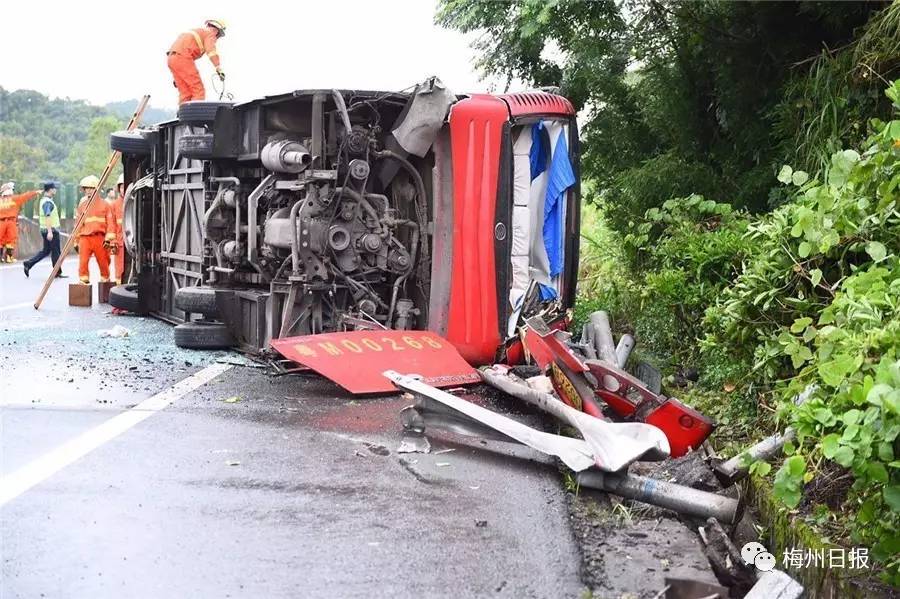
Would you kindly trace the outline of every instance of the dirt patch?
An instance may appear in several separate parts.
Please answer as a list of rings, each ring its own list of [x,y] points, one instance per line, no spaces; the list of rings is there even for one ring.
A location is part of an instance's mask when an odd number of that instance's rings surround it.
[[[810,513],[815,505],[826,505],[833,511],[838,512],[848,496],[854,479],[851,471],[833,462],[825,461],[816,477],[805,486],[802,501],[800,508],[804,513]]]
[[[604,494],[583,492],[576,496],[569,493],[568,500],[574,534],[582,552],[582,568],[584,582],[596,597],[626,597],[640,599],[656,597],[665,587],[665,578],[683,578],[716,584],[716,580],[696,534],[679,521],[665,517],[646,519],[637,518],[622,504],[612,504]]]
[[[721,491],[722,487],[713,472],[699,452],[692,452],[682,457],[658,462],[640,462],[633,465],[630,469],[631,473],[645,476],[714,493]]]

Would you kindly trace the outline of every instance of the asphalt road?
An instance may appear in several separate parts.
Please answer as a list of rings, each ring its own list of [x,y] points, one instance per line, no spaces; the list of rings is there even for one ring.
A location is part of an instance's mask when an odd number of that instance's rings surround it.
[[[579,560],[557,471],[536,456],[498,444],[435,442],[432,454],[399,454],[398,411],[405,403],[401,398],[353,399],[317,376],[275,377],[244,363],[237,354],[183,351],[172,346],[170,326],[150,319],[110,316],[108,306],[68,308],[66,280],[55,284],[41,312],[30,307],[50,266],[44,261],[26,281],[19,265],[0,267],[0,597],[523,597],[576,597],[582,594]],[[129,338],[101,338],[97,334],[118,324],[128,328]]]

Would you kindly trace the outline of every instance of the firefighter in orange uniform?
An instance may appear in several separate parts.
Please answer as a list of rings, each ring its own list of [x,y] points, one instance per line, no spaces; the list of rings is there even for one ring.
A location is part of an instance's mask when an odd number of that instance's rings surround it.
[[[109,203],[113,214],[114,224],[115,241],[110,245],[109,253],[112,257],[113,267],[113,279],[117,285],[121,284],[125,267],[124,234],[123,224],[124,214],[124,177],[120,174],[115,189],[116,198]]]
[[[0,186],[0,261],[10,263],[15,262],[15,250],[18,238],[18,215],[22,205],[33,198],[38,196],[41,192],[35,191],[28,192],[14,196],[14,183],[10,182]]]
[[[179,92],[179,105],[188,101],[205,100],[205,90],[195,63],[197,59],[206,54],[215,68],[220,80],[224,81],[225,75],[221,68],[216,46],[217,39],[224,36],[226,27],[224,21],[218,20],[207,20],[204,27],[190,30],[179,35],[167,53],[167,60],[169,68],[173,76],[174,83]]]
[[[102,282],[109,282],[109,257],[108,248],[115,242],[115,222],[110,205],[101,197],[96,197],[89,210],[87,205],[90,197],[99,184],[99,180],[96,176],[90,175],[82,179],[79,184],[83,194],[77,208],[77,219],[86,214],[78,233],[79,269],[79,280],[85,284],[90,284],[89,269],[90,256],[94,256],[99,267]]]

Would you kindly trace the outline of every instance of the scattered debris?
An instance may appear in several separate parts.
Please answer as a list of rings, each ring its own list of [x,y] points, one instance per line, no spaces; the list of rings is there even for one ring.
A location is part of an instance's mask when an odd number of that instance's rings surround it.
[[[589,322],[585,327],[586,336],[584,333],[582,339],[587,338],[588,342],[593,345],[599,360],[603,361],[609,364],[618,365],[618,359],[616,349],[614,342],[608,314],[604,311],[595,311],[589,315]]]
[[[390,451],[385,447],[381,445],[370,443],[365,443],[365,445],[370,452],[376,455],[385,456],[390,455]]]
[[[730,459],[715,466],[715,472],[723,485],[730,485],[746,477],[753,462],[760,461],[771,461],[780,455],[785,443],[793,441],[795,437],[795,431],[789,426],[784,433],[773,434]]]
[[[241,462],[239,461],[225,461],[226,465],[231,466],[236,466],[240,465]]]
[[[396,451],[401,454],[404,453],[430,453],[431,447],[429,440],[424,435],[404,434],[400,444]]]
[[[576,496],[570,493],[567,499],[570,505],[573,530],[582,548],[582,570],[585,584],[591,589],[591,597],[645,599],[654,597],[674,579],[688,580],[713,585],[719,584],[700,545],[694,532],[676,519],[651,517],[646,520],[633,509],[630,514],[624,508],[610,510],[606,497],[585,489]],[[707,595],[688,595],[692,599],[698,599]],[[641,573],[637,576],[622,575],[626,573]]]
[[[617,472],[636,460],[661,460],[669,455],[669,444],[664,434],[656,427],[642,423],[610,423],[584,413],[558,400],[554,396],[534,390],[510,375],[507,369],[497,366],[480,371],[485,382],[507,393],[539,408],[577,429],[590,447],[598,467],[609,472]]]
[[[723,490],[723,486],[716,477],[703,452],[689,452],[683,457],[670,459],[662,462],[636,464],[630,471],[634,474],[646,476],[704,491],[716,493]]]
[[[528,387],[538,392],[549,394],[553,393],[554,391],[552,382],[550,378],[544,375],[537,375],[524,380]]]
[[[625,370],[636,341],[626,333],[615,345],[607,313],[600,311],[591,314],[578,343],[569,332],[551,329],[540,315],[528,317],[519,331],[520,349],[535,367],[497,365],[477,371],[470,368],[450,344],[438,336],[422,331],[376,330],[367,326],[361,330],[276,340],[275,349],[294,362],[280,370],[285,373],[310,367],[355,394],[402,389],[415,404],[401,409],[403,436],[395,452],[445,454],[456,450],[449,448],[433,451],[425,432],[429,427],[478,438],[483,445],[490,440],[521,444],[562,461],[575,475],[577,485],[675,512],[693,525],[707,521],[699,530],[708,563],[704,565],[707,579],[693,577],[693,571],[674,570],[668,555],[659,555],[651,568],[666,572],[664,590],[658,578],[648,590],[658,598],[721,597],[749,592],[748,597],[799,598],[804,588],[771,564],[757,580],[757,563],[745,563],[722,525],[735,525],[742,512],[740,499],[725,494],[720,485],[730,486],[746,474],[750,461],[774,458],[794,435],[792,429],[767,439],[724,463],[700,450],[716,425],[709,418],[675,399],[661,394],[659,371],[639,363],[636,376]],[[578,431],[583,439],[543,432],[442,389],[473,383],[478,380],[535,407]],[[628,520],[664,513],[653,508],[640,508],[612,499]],[[391,455],[386,447],[366,442],[369,454],[356,450],[356,456]],[[401,459],[399,463],[423,483],[434,484],[410,467],[418,461]],[[433,468],[450,468],[451,461],[434,461]],[[685,371],[684,380],[696,380],[696,370]],[[487,520],[475,519],[476,528],[487,528]],[[732,589],[715,584],[709,564],[719,580]],[[621,548],[621,559],[631,560],[633,556]],[[694,540],[697,557],[705,563],[704,556]],[[354,357],[353,368],[347,368],[347,357]],[[222,400],[230,404],[241,400],[235,397]],[[710,462],[716,463],[715,476],[710,470]]]
[[[418,380],[392,371],[386,371],[384,375],[400,388],[413,394],[416,398],[416,405],[401,410],[401,421],[405,430],[424,434],[426,425],[484,439],[519,442],[547,454],[559,457],[568,467],[577,472],[591,467],[595,462],[589,446],[585,441],[542,432],[425,384]]]
[[[592,470],[579,473],[576,479],[579,485],[604,491],[627,498],[669,509],[683,515],[705,518],[711,517],[730,524],[737,520],[740,504],[738,500],[728,497],[654,479],[630,474],[613,474]]]
[[[109,329],[98,331],[98,336],[102,338],[122,338],[131,336],[131,331],[123,326],[119,325],[116,325]]]
[[[775,569],[769,571],[761,572],[757,582],[744,597],[744,599],[799,599],[804,596],[805,591],[804,587],[783,571]]]
[[[757,461],[771,461],[781,455],[785,443],[793,442],[797,434],[792,427],[787,427],[784,432],[771,435],[728,460],[715,465],[715,472],[724,486],[731,485],[747,476],[751,464]],[[819,386],[811,383],[799,394],[793,400],[796,405],[800,405],[807,401]]]
[[[218,358],[215,361],[216,363],[227,364],[244,367],[257,368],[261,369],[266,367],[266,365],[255,361],[240,355],[229,354]],[[185,365],[190,366],[190,362],[186,362]]]
[[[752,585],[755,577],[753,562],[748,563],[741,554],[716,518],[710,517],[705,526],[699,528],[698,532],[704,545],[707,557],[718,579],[723,583],[740,593],[747,592]]]
[[[630,334],[625,334],[620,337],[619,342],[616,347],[617,366],[620,368],[624,368],[628,360],[635,345],[635,340]]]
[[[422,376],[426,382],[439,387],[450,387],[480,382],[477,371],[465,361],[454,346],[440,336],[428,331],[385,330],[381,331],[351,331],[272,339],[272,347],[286,358],[311,368],[354,394],[396,391],[395,387],[381,373],[388,368],[402,368],[407,372],[414,372]],[[348,357],[354,357],[352,368],[348,368]]]
[[[551,329],[539,315],[528,319],[521,335],[524,348],[543,373],[549,374],[556,393],[562,401],[577,410],[599,418],[605,417],[597,400],[601,400],[620,419],[647,423],[662,430],[668,440],[671,456],[678,457],[698,448],[712,432],[715,424],[702,414],[673,398],[666,397],[648,388],[643,381],[631,375],[619,366],[609,329],[608,316],[602,312],[594,312],[581,339],[594,348],[599,360],[589,359],[590,351],[577,357],[572,349],[582,350],[586,344],[570,344],[566,335]],[[625,361],[630,350],[624,342],[622,349]]]
[[[728,589],[719,585],[705,582],[686,579],[670,578],[666,578],[665,583],[666,587],[656,596],[668,599],[728,599],[729,595]]]

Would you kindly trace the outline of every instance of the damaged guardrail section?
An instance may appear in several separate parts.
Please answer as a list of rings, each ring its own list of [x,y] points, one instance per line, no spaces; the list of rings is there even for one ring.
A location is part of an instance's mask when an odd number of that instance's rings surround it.
[[[528,318],[518,333],[526,355],[537,367],[523,368],[498,363],[477,371],[483,382],[512,399],[547,414],[579,436],[574,437],[537,430],[513,418],[454,395],[454,389],[439,389],[425,382],[422,376],[386,369],[383,375],[414,401],[401,412],[404,452],[429,452],[428,436],[442,432],[498,442],[518,444],[559,460],[575,474],[576,485],[670,511],[699,529],[716,576],[731,587],[740,587],[747,596],[800,597],[804,591],[790,576],[767,565],[766,558],[734,565],[737,552],[724,527],[735,528],[743,513],[741,494],[734,485],[746,472],[746,457],[716,463],[716,474],[727,489],[695,488],[694,483],[645,474],[638,464],[664,464],[678,457],[702,456],[697,462],[709,472],[709,480],[716,481],[701,446],[714,428],[714,423],[692,408],[665,396],[625,370],[635,339],[624,335],[615,345],[606,314],[594,313],[576,342],[568,333],[552,330],[538,317]],[[790,436],[790,431],[746,451],[754,459],[771,459]],[[668,590],[712,589],[716,586],[667,578]],[[723,596],[716,591],[705,596]]]

